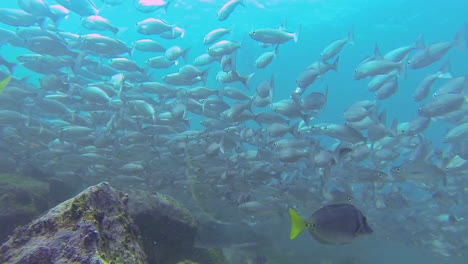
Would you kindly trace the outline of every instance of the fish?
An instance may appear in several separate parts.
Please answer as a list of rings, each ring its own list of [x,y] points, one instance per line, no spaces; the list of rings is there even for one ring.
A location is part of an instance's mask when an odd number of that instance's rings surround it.
[[[378,75],[387,74],[394,70],[405,71],[406,62],[402,61],[397,63],[389,60],[381,59],[376,59],[378,60],[373,60],[360,64],[356,69],[354,73],[354,79],[357,80]]]
[[[159,19],[151,18],[149,18],[136,23],[136,28],[137,32],[138,32],[145,35],[158,35],[171,30],[175,27],[175,25],[171,25],[166,22],[166,21]]]
[[[153,57],[146,60],[146,64],[150,67],[159,69],[164,68],[168,68],[175,65],[177,65],[180,63],[176,60],[174,60],[172,61],[167,59],[166,56],[156,56],[158,57]]]
[[[90,30],[104,31],[107,30],[111,31],[114,35],[118,34],[120,29],[112,25],[110,21],[107,19],[101,16],[97,15],[91,15],[93,16],[83,17],[81,20],[81,25],[86,28]]]
[[[238,5],[240,5],[245,6],[244,1],[245,0],[231,0],[226,3],[219,9],[217,13],[218,19],[219,21],[223,21],[227,19],[235,9]]]
[[[438,61],[443,58],[448,51],[453,48],[459,48],[463,49],[465,44],[466,32],[468,27],[468,23],[462,27],[462,28],[456,35],[452,41],[444,42],[438,42],[427,46],[422,50],[415,54],[408,62],[409,67],[413,69],[419,69],[430,65]]]
[[[255,62],[255,66],[258,68],[264,68],[266,67],[272,62],[273,58],[277,56],[278,55],[279,45],[277,45],[275,49],[272,51],[266,52],[262,54],[257,58]]]
[[[134,5],[135,9],[143,13],[148,13],[153,12],[161,8],[163,8],[166,13],[169,6],[172,2],[172,0],[166,0],[168,1],[160,0],[132,0]]]
[[[429,101],[422,105],[418,113],[419,115],[427,117],[433,117],[442,116],[454,111],[458,110],[466,100],[464,96],[460,94],[443,94],[433,98]]]
[[[19,7],[28,13],[37,17],[48,17],[52,19],[53,21],[57,22],[57,21],[60,17],[53,13],[53,12],[47,2],[42,0],[18,0],[17,2]]]
[[[56,0],[58,3],[67,9],[73,12],[74,12],[80,16],[87,16],[96,15],[100,12],[99,11],[96,7],[96,5],[93,0]]]
[[[40,23],[41,21],[31,14],[24,11],[23,10],[6,8],[0,8],[0,22],[11,26],[18,27],[26,27],[31,26],[37,23]]]
[[[112,57],[117,56],[123,53],[129,53],[130,55],[131,49],[126,44],[119,40],[98,34],[86,34],[88,35],[83,35],[79,37],[80,45],[80,49],[86,51],[99,55],[112,56]]]
[[[163,45],[156,41],[151,39],[140,39],[142,40],[135,41],[132,46],[132,50],[136,50],[147,52],[164,52],[167,50]],[[131,52],[133,55],[133,51]]]
[[[414,101],[418,102],[423,100],[424,99],[428,96],[433,85],[435,81],[441,78],[452,78],[452,76],[450,72],[450,64],[448,60],[437,72],[428,76],[426,76],[416,88],[414,91],[412,96]]]
[[[191,47],[183,49],[177,46],[173,46],[173,47],[167,49],[165,52],[164,56],[165,56],[167,60],[172,61],[174,61],[181,57],[185,60],[183,61],[187,61],[188,50],[189,52],[190,48]]]
[[[305,230],[308,230],[311,235],[319,242],[325,244],[348,244],[357,238],[364,235],[372,234],[374,232],[367,222],[367,218],[363,215],[361,211],[351,204],[331,204],[321,208],[312,214],[311,218],[307,221],[302,218],[294,209],[290,208],[289,210],[291,221],[291,226],[290,239],[294,239]]]
[[[223,40],[214,44],[208,48],[208,53],[210,56],[217,57],[221,57],[225,55],[229,55],[241,47],[241,45],[237,43],[232,41]]]
[[[426,183],[435,181],[438,182],[446,182],[447,180],[446,178],[447,176],[444,170],[422,159],[418,159],[418,160],[406,162],[403,163],[399,166],[392,167],[390,170],[392,177],[397,181],[404,181],[409,180]]]
[[[206,45],[211,44],[220,38],[227,34],[231,33],[232,29],[233,28],[220,28],[213,30],[206,34],[203,40],[203,43]]]
[[[113,58],[109,60],[109,64],[112,68],[123,71],[137,71],[144,72],[144,69],[142,68],[135,62],[126,58]]]
[[[423,35],[420,35],[417,39],[413,45],[406,46],[395,49],[387,53],[383,56],[384,59],[389,60],[396,62],[399,62],[406,58],[411,51],[419,49],[424,49],[425,47]]]
[[[271,44],[282,44],[292,40],[297,43],[299,34],[298,32],[292,33],[290,33],[280,29],[270,29],[266,28],[268,29],[259,29],[249,32],[249,36],[253,39],[262,43]]]
[[[334,41],[327,45],[324,50],[320,53],[321,59],[325,61],[330,59],[337,55],[344,47],[347,43],[353,45],[354,43],[354,32],[352,29],[348,34],[347,38],[339,39]]]

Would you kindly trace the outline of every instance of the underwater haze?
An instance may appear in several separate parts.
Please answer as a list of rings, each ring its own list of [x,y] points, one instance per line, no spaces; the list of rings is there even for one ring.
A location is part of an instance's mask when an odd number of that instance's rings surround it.
[[[106,181],[117,189],[155,191],[171,195],[187,207],[198,220],[200,227],[196,245],[200,247],[221,247],[231,263],[271,264],[300,263],[334,264],[409,263],[448,264],[465,263],[468,258],[468,53],[468,1],[402,0],[107,0],[2,0],[0,6],[0,174],[16,174],[46,181],[59,181],[73,190],[68,197],[87,187]],[[332,209],[334,204],[352,204],[353,211],[318,213],[319,208]]]

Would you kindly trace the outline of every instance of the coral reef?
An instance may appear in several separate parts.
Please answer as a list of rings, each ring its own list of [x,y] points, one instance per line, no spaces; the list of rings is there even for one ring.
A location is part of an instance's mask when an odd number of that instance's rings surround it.
[[[50,210],[43,216],[33,221],[29,225],[17,228],[11,237],[0,249],[0,263],[80,263],[105,264],[146,263],[146,256],[140,244],[138,227],[136,227],[127,212],[128,195],[114,189],[107,183],[102,183],[88,188],[75,197],[60,204]]]

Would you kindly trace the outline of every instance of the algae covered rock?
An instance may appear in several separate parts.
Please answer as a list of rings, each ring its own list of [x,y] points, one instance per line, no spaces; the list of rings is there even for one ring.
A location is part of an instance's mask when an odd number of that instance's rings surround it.
[[[48,183],[31,178],[19,175],[2,173],[0,177],[0,243],[3,243],[16,227],[28,223],[41,213],[45,211],[50,207],[48,205],[49,187]]]
[[[186,255],[186,251],[191,253],[198,227],[196,220],[187,209],[178,202],[169,196],[159,193],[154,193],[132,190],[128,190],[129,198],[129,212],[141,231],[144,247],[150,263],[166,263],[166,260],[172,259],[174,255],[181,256]]]
[[[146,256],[139,242],[139,232],[127,212],[127,196],[123,193],[112,188],[105,182],[86,189],[75,197],[60,204],[50,210],[44,215],[26,226],[18,228],[10,238],[0,249],[0,263],[79,263],[102,264],[130,264],[146,263]]]

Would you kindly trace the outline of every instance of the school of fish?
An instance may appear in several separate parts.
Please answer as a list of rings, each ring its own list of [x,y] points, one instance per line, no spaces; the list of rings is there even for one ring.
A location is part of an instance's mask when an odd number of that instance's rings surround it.
[[[453,76],[446,55],[452,50],[467,51],[468,27],[461,24],[453,40],[425,44],[423,36],[414,36],[414,43],[382,53],[377,44],[373,53],[356,64],[353,76],[341,75],[338,69],[341,51],[359,45],[358,33],[351,29],[347,35],[330,42],[309,66],[297,74],[296,83],[289,84],[290,88],[278,87],[282,72],[272,72],[270,78],[260,80],[255,73],[267,71],[284,49],[293,49],[301,40],[302,25],[294,25],[294,31],[285,23],[235,33],[240,39],[234,39],[235,23],[230,27],[220,27],[220,21],[227,21],[236,12],[248,12],[253,6],[243,0],[232,0],[217,4],[218,13],[213,14],[212,30],[199,39],[191,39],[191,46],[178,46],[178,40],[189,37],[190,26],[164,20],[166,12],[179,7],[174,0],[132,0],[132,8],[147,17],[123,29],[114,25],[111,20],[100,15],[101,7],[111,9],[123,4],[124,0],[18,0],[16,9],[0,8],[0,44],[20,50],[14,60],[2,53],[0,57],[0,166],[3,171],[22,171],[31,168],[48,178],[82,186],[108,181],[113,185],[154,190],[163,190],[191,201],[195,211],[213,220],[255,224],[265,222],[272,216],[288,220],[288,207],[304,213],[331,204],[354,204],[363,211],[372,227],[365,226],[367,233],[410,243],[448,257],[468,249],[468,226],[463,214],[456,213],[451,209],[468,203],[468,106],[467,101],[468,75]],[[328,98],[329,90],[342,88],[316,84],[331,72],[374,93],[375,97],[349,103],[341,122],[320,118],[321,111],[334,104],[334,98]],[[387,120],[387,113],[379,104],[398,93],[401,86],[412,91],[413,100],[420,106],[413,120]],[[250,58],[257,71],[246,72],[236,58],[247,49],[245,41],[257,42],[265,51]],[[434,64],[440,64],[440,69],[422,78],[418,87],[405,87],[405,76]],[[445,123],[449,128],[440,144],[433,144],[423,133],[438,123]],[[61,30],[61,24],[72,16],[81,17],[80,33]],[[277,100],[274,95],[289,88],[290,98]],[[14,77],[22,69],[38,79]],[[193,53],[194,47],[204,47],[205,53]],[[129,32],[138,38],[124,39]],[[418,199],[411,198],[415,192],[421,193]],[[349,241],[348,234],[343,234],[342,241]],[[228,213],[229,220],[222,219]]]

